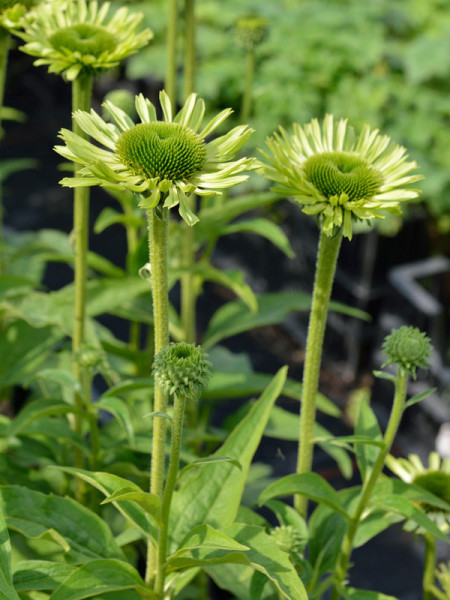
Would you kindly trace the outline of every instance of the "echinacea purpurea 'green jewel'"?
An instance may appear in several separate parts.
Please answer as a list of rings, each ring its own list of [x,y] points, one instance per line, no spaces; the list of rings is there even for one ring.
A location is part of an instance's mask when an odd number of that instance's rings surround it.
[[[20,48],[26,53],[38,57],[34,65],[49,65],[49,72],[60,73],[69,81],[75,80],[80,73],[95,75],[116,66],[123,60],[147,44],[154,34],[148,29],[138,32],[136,30],[143,17],[142,13],[132,13],[125,7],[120,7],[108,18],[110,3],[106,2],[101,5],[95,0],[47,0],[30,12],[24,21],[24,31],[17,34],[27,43]]]
[[[413,378],[416,378],[416,368],[426,368],[429,364],[432,349],[430,340],[426,335],[417,328],[410,326],[403,326],[396,330],[392,330],[390,335],[386,337],[382,347],[382,351],[388,358],[383,366],[390,364],[397,364],[410,373]]]
[[[83,140],[72,132],[63,129],[59,135],[67,145],[54,148],[65,158],[83,166],[76,177],[62,179],[61,184],[71,187],[100,185],[112,189],[129,190],[140,195],[140,207],[149,210],[161,203],[167,209],[178,205],[181,217],[191,226],[199,220],[193,213],[187,200],[191,194],[207,196],[221,193],[221,189],[236,185],[248,179],[248,175],[243,172],[257,168],[258,162],[250,157],[233,160],[234,156],[249,138],[253,131],[245,125],[235,127],[227,133],[207,142],[206,138],[231,114],[231,109],[224,110],[202,127],[205,108],[204,102],[193,93],[188,97],[182,109],[173,117],[170,100],[164,91],[159,94],[164,120],[158,120],[154,105],[141,94],[135,98],[135,107],[141,122],[137,124],[121,109],[109,102],[103,104],[115,123],[108,123],[95,112],[76,112],[74,118],[84,132],[106,149]]]
[[[206,359],[206,354],[201,347],[183,342],[171,343],[164,347],[156,356],[153,365],[153,372],[156,382],[171,395],[181,395],[188,398],[197,397],[206,386],[211,374],[211,363]]]
[[[300,554],[303,549],[305,544],[305,540],[301,533],[295,529],[293,525],[281,525],[270,530],[270,535],[274,540],[278,547],[294,557]]]
[[[366,125],[357,139],[343,118],[335,124],[333,115],[326,115],[322,127],[316,118],[304,127],[294,123],[292,135],[288,135],[283,128],[266,142],[271,154],[262,152],[269,164],[264,165],[264,176],[278,184],[273,190],[292,197],[302,205],[302,209],[306,214],[317,215],[321,229],[326,235],[331,236],[342,230],[343,237],[352,238],[352,221],[384,218],[383,211],[401,215],[400,202],[416,198],[419,192],[408,187],[423,177],[409,174],[418,166],[413,160],[408,162],[405,148],[392,144],[389,137],[380,134]]]

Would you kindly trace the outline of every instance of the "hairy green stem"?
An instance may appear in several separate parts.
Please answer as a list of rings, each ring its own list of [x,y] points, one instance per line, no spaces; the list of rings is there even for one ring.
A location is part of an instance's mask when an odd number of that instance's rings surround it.
[[[425,560],[423,580],[423,600],[433,600],[434,596],[432,588],[434,584],[434,580],[436,565],[436,538],[430,533],[424,533],[425,555]]]
[[[6,73],[10,40],[10,33],[4,28],[0,26],[0,138],[3,137],[2,124],[2,119]],[[4,214],[1,184],[0,182],[0,276],[3,272],[3,245],[4,241],[3,234],[3,228]]]
[[[174,400],[174,407],[172,421],[172,429],[170,458],[168,472],[164,491],[161,514],[161,525],[159,534],[158,555],[158,565],[154,591],[161,597],[164,591],[165,573],[165,565],[167,554],[168,530],[169,518],[171,502],[177,479],[180,459],[184,414],[186,399],[184,395],[179,396],[175,395]]]
[[[246,55],[246,70],[244,94],[243,95],[241,107],[241,122],[246,123],[251,115],[252,103],[252,99],[253,85],[255,70],[255,53],[253,48],[247,50]]]
[[[195,12],[195,0],[185,0],[184,20],[185,22],[185,37],[184,60],[184,98],[186,99],[189,95],[195,91],[195,65],[196,67],[195,56],[196,49],[195,40],[195,31],[196,27]]]
[[[90,187],[75,187],[74,192],[74,222],[73,233],[75,241],[74,280],[75,295],[74,318],[72,345],[74,374],[81,387],[81,392],[75,394],[75,405],[77,409],[74,421],[74,428],[76,433],[81,434],[84,415],[86,410],[89,410],[91,401],[90,388],[86,398],[84,394],[88,392],[83,384],[83,368],[79,362],[79,356],[85,337],[87,262],[89,227],[89,207]],[[91,106],[93,80],[91,75],[81,73],[72,83],[72,114],[78,110],[89,111]],[[72,117],[72,128],[75,133],[86,140],[89,136],[81,128]],[[81,453],[77,451],[74,457],[75,467],[83,467],[83,458]],[[77,492],[78,498],[81,498],[83,488],[79,486]],[[82,165],[74,165],[75,173]]]
[[[313,438],[316,410],[316,403],[325,329],[330,298],[341,241],[341,233],[331,238],[321,231],[320,236],[311,311],[309,321],[304,370],[300,423],[299,449],[297,467],[297,473],[301,474],[310,472],[312,464],[313,450],[314,445]],[[301,515],[306,517],[307,509],[307,498],[299,495],[294,498],[295,507]]]
[[[154,351],[155,355],[165,346],[169,343],[168,294],[167,266],[168,254],[168,208],[158,208],[147,210],[149,246],[149,252],[151,272],[154,326]],[[153,434],[150,481],[150,491],[158,496],[163,498],[165,460],[166,418],[154,417],[153,422]],[[156,573],[157,554],[154,547],[149,542],[147,559],[146,580],[149,584],[153,579]],[[155,383],[153,411],[165,413],[167,409],[167,394]]]
[[[395,387],[395,394],[388,425],[384,437],[384,445],[379,454],[371,471],[366,477],[363,483],[359,500],[346,532],[337,561],[336,566],[335,584],[331,599],[334,600],[339,600],[339,588],[345,580],[347,573],[350,558],[353,547],[354,539],[358,529],[361,517],[369,501],[384,465],[386,457],[391,448],[400,423],[403,412],[407,389],[408,372],[399,366]]]
[[[168,0],[169,13],[168,14],[167,45],[167,57],[166,70],[165,89],[171,101],[173,110],[175,109],[176,103],[176,88],[177,66],[176,44],[177,38],[177,31],[178,9],[177,0]]]

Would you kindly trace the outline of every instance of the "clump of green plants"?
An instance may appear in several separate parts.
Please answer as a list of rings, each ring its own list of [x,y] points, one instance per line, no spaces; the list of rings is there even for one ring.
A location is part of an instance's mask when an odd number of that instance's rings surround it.
[[[364,312],[330,300],[342,239],[351,240],[361,223],[371,226],[419,197],[420,168],[403,147],[367,124],[356,134],[347,120],[331,116],[276,130],[256,157],[246,156],[254,131],[246,122],[257,110],[255,80],[258,57],[271,33],[270,19],[251,10],[235,19],[227,34],[247,53],[246,82],[241,90],[239,123],[230,107],[217,109],[197,95],[197,17],[202,8],[192,0],[166,2],[164,79],[157,104],[145,93],[133,94],[117,85],[104,100],[101,114],[92,103],[97,82],[106,71],[114,82],[120,63],[143,49],[154,35],[133,7],[83,0],[45,0],[35,5],[7,3],[0,14],[5,40],[14,34],[23,40],[22,50],[72,85],[72,129],[61,128],[55,150],[70,172],[59,183],[74,190],[73,236],[50,230],[27,234],[9,233],[0,244],[0,349],[5,356],[0,369],[0,388],[6,412],[0,416],[2,452],[0,459],[0,596],[8,600],[173,600],[204,600],[218,596],[218,589],[239,600],[396,600],[380,591],[352,587],[352,553],[395,523],[420,537],[424,544],[423,600],[443,599],[448,591],[448,567],[437,564],[436,541],[448,542],[450,501],[449,462],[432,452],[427,468],[416,455],[398,459],[390,455],[404,412],[425,399],[434,389],[410,397],[409,381],[431,365],[431,338],[413,325],[399,327],[386,336],[381,349],[387,359],[373,375],[392,386],[389,419],[384,431],[366,393],[357,397],[352,434],[336,437],[318,423],[317,410],[338,420],[342,410],[318,391],[328,312],[341,311],[355,319],[368,318]],[[240,270],[217,268],[213,253],[222,237],[240,232],[261,235],[291,259],[294,254],[288,237],[266,210],[287,198],[320,229],[313,294],[294,292],[254,293]],[[221,342],[258,327],[278,324],[299,310],[310,312],[302,382],[289,378],[287,365],[270,374],[253,372],[249,355],[232,353]],[[253,461],[265,434],[294,442],[298,455],[296,472],[280,477]],[[89,230],[97,234],[114,224],[123,226],[127,244],[122,268],[88,249]],[[222,303],[201,332],[197,325],[198,302],[208,282],[227,289],[234,299]],[[356,484],[337,490],[312,467],[316,445],[332,456],[346,480],[355,472]],[[66,262],[73,270],[73,283],[49,292],[41,286],[47,263]],[[105,206],[95,223],[90,223],[89,188],[101,188],[117,208]],[[217,403],[239,398],[241,406],[227,423],[217,425],[211,417]],[[120,339],[98,317],[107,314],[127,322],[128,339]],[[275,403],[283,396],[301,405],[295,413]],[[0,41],[0,68],[5,76],[7,44]],[[19,410],[14,404],[14,390],[20,388],[26,397]],[[183,43],[182,81],[178,51]]]

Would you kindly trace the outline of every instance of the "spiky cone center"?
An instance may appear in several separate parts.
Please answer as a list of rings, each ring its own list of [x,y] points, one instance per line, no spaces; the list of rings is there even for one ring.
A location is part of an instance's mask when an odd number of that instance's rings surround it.
[[[156,179],[174,181],[187,181],[196,173],[201,171],[206,159],[206,145],[203,139],[187,127],[177,123],[158,122],[149,123],[141,123],[125,131],[120,137],[117,143],[116,151],[121,160],[133,172],[148,179]]]
[[[301,551],[302,547],[302,535],[291,525],[285,525],[273,528],[270,532],[270,534],[279,548],[292,556],[298,555]]]
[[[423,368],[428,366],[431,353],[431,346],[429,338],[417,328],[409,326],[402,326],[398,330],[394,330],[386,338],[382,347],[383,351],[388,358],[387,363],[397,364],[410,371],[414,377],[416,368]]]
[[[351,201],[356,201],[374,196],[379,190],[382,183],[382,176],[376,169],[368,164],[365,160],[350,152],[337,152],[326,152],[312,155],[305,161],[303,168],[306,179],[327,199],[344,195]]]
[[[76,52],[84,56],[89,55],[99,58],[105,52],[109,52],[115,49],[117,41],[114,35],[104,28],[86,23],[80,23],[71,26],[59,29],[50,37],[50,42],[54,49],[59,51],[66,50],[74,53]]]
[[[413,484],[426,490],[432,493],[439,498],[450,504],[450,474],[440,471],[427,471],[427,472],[417,474],[412,481]],[[442,510],[434,506],[426,503],[421,503],[422,508],[427,512],[434,512]],[[450,512],[448,516],[450,517]]]
[[[157,384],[169,393],[173,395],[184,396],[188,398],[197,397],[206,386],[210,376],[210,369],[211,363],[207,360],[206,355],[200,347],[182,342],[177,343],[171,343],[165,347],[156,355],[153,366],[153,373]]]

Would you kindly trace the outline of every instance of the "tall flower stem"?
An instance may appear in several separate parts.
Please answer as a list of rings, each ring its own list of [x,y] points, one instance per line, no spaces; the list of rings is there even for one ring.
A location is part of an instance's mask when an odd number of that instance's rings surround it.
[[[247,122],[251,114],[253,85],[255,70],[255,52],[253,47],[246,50],[246,70],[244,94],[243,95],[241,107],[241,122],[243,123]]]
[[[161,524],[159,538],[157,571],[154,591],[159,595],[162,595],[164,589],[165,575],[165,565],[167,553],[168,528],[170,509],[173,494],[177,478],[179,466],[183,426],[184,414],[186,399],[185,394],[174,395],[174,407],[172,421],[172,433],[170,457],[168,472],[164,491],[161,514]]]
[[[329,237],[321,231],[316,266],[316,270],[311,311],[309,322],[304,370],[300,425],[299,449],[297,467],[297,473],[301,474],[310,472],[312,464],[313,450],[313,435],[316,411],[316,403],[325,329],[330,298],[342,236],[340,232],[333,237]],[[304,518],[307,512],[307,499],[303,496],[295,496],[295,507]]]
[[[178,11],[177,0],[168,0],[169,13],[168,14],[167,45],[167,59],[166,70],[165,89],[169,97],[172,104],[172,108],[174,109],[176,104],[176,88],[177,66],[176,46],[177,36],[177,31]]]
[[[434,596],[431,588],[434,584],[434,579],[436,564],[436,538],[430,533],[424,533],[425,555],[425,560],[423,580],[423,600],[433,600]]]
[[[149,254],[151,269],[152,291],[154,326],[154,346],[155,354],[169,343],[168,310],[168,291],[167,268],[168,246],[168,208],[156,208],[147,211],[149,247]],[[150,482],[150,491],[159,497],[163,498],[165,458],[166,419],[154,416]],[[167,408],[167,394],[155,383],[153,411],[165,413]],[[147,558],[146,581],[151,582],[155,574],[157,557],[154,547],[149,542]]]
[[[2,137],[2,133],[1,129],[2,125],[2,118],[4,95],[5,84],[10,38],[10,33],[4,28],[0,26],[0,137]],[[3,222],[4,218],[3,213],[3,204],[1,184],[0,185],[0,276],[3,271]]]
[[[184,13],[185,21],[184,82],[184,94],[185,100],[195,89],[195,0],[185,0],[185,9]],[[181,283],[181,320],[184,332],[184,340],[189,343],[194,343],[196,338],[196,300],[195,279],[193,274],[189,272],[182,276]],[[184,226],[183,231],[183,260],[184,266],[189,267],[195,262],[194,236],[193,228],[189,226]],[[195,201],[195,196],[188,198],[192,208]]]
[[[354,539],[357,532],[361,517],[369,501],[374,489],[376,483],[382,471],[386,457],[391,448],[400,423],[403,412],[407,389],[408,373],[404,368],[398,366],[398,370],[395,387],[395,394],[388,425],[384,437],[384,444],[370,473],[366,478],[363,484],[361,494],[357,505],[346,532],[336,564],[335,586],[330,600],[339,600],[339,589],[346,577],[349,562],[353,546]]]
[[[89,187],[76,187],[74,191],[74,225],[75,249],[74,277],[75,295],[74,328],[72,342],[72,347],[74,362],[74,374],[83,389],[83,369],[79,362],[79,354],[84,341],[85,331],[87,264],[89,225],[89,205],[90,191]],[[74,81],[72,85],[72,113],[78,110],[89,111],[91,106],[93,80],[91,75],[81,73]],[[75,401],[78,411],[75,417],[75,431],[81,434],[82,426],[83,412],[90,404],[90,392],[86,399],[82,393],[75,395]],[[73,118],[72,123],[73,132],[88,140],[88,135],[84,132]],[[80,457],[76,458],[76,466],[80,466]],[[75,172],[79,169],[81,165],[75,165]]]

